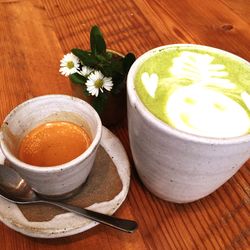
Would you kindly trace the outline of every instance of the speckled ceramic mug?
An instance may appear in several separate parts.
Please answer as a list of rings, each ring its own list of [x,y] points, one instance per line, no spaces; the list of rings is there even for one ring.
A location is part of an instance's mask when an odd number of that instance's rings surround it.
[[[127,88],[128,124],[130,144],[136,168],[141,180],[150,191],[157,196],[165,200],[180,203],[184,203],[194,201],[208,195],[217,189],[236,173],[239,169],[250,157],[250,134],[242,136],[226,139],[221,139],[198,136],[183,132],[172,127],[154,116],[144,105],[136,93],[134,82],[137,71],[145,60],[161,49],[167,48],[169,46],[163,46],[147,52],[138,58],[131,68],[127,78]],[[195,48],[196,45],[189,45]],[[238,59],[246,63],[243,59]]]
[[[38,193],[49,198],[59,199],[68,197],[74,193],[84,183],[90,172],[94,161],[97,149],[99,145],[102,133],[102,126],[100,118],[94,109],[87,103],[77,98],[64,95],[45,95],[27,101],[14,108],[5,119],[1,128],[0,144],[2,152],[12,167],[15,168],[20,175],[25,178],[32,188]],[[53,121],[66,121],[71,122],[85,129],[93,141],[86,151],[76,158],[64,164],[51,167],[40,167],[27,164],[19,160],[17,156],[18,149],[21,139],[31,130],[38,125]]]

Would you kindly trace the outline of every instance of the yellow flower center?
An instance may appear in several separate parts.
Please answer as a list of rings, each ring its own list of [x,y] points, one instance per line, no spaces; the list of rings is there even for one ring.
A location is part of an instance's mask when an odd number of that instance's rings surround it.
[[[103,86],[103,80],[102,79],[98,79],[97,81],[96,79],[94,86],[95,84],[95,87],[99,89],[100,88]]]
[[[73,61],[69,61],[68,63],[67,61],[67,68],[71,69],[74,68],[74,64]]]

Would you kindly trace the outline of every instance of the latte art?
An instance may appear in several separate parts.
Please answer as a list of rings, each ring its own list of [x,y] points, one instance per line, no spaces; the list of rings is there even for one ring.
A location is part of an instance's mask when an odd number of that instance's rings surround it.
[[[218,87],[233,88],[237,86],[225,77],[228,77],[228,72],[225,71],[225,66],[222,64],[213,64],[214,57],[207,54],[202,54],[195,52],[189,52],[185,51],[180,53],[180,56],[173,59],[173,66],[169,69],[173,77],[184,79],[188,79],[192,80],[192,84],[207,85],[214,85]]]
[[[241,136],[250,132],[250,86],[250,65],[234,56],[228,53],[217,52],[218,50],[200,48],[200,49],[189,47],[177,47],[163,50],[155,54],[144,62],[138,71],[136,76],[135,83],[136,90],[140,98],[146,107],[157,117],[173,127],[186,132],[203,136],[221,138]]]
[[[166,107],[166,114],[169,118],[170,124],[176,128],[188,132],[206,136],[217,137],[233,137],[248,133],[250,125],[249,117],[246,111],[236,101],[217,91],[212,90],[208,88],[198,86],[194,86],[190,86],[181,88],[176,90],[169,98]]]

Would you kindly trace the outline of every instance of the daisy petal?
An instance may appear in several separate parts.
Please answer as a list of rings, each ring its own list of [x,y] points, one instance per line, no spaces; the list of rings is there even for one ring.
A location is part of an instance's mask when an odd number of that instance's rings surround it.
[[[65,55],[64,56],[60,61],[60,67],[59,71],[62,75],[69,76],[69,75],[77,72],[80,65],[80,60],[74,54],[70,53],[69,53]]]

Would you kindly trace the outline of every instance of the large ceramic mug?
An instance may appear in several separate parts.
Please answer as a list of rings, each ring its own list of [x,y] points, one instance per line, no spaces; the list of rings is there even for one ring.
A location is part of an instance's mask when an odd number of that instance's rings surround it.
[[[235,174],[239,169],[250,157],[250,134],[228,138],[216,138],[192,134],[175,128],[171,126],[159,119],[148,110],[139,97],[135,87],[135,80],[138,70],[146,60],[163,49],[174,48],[178,48],[182,46],[189,46],[202,49],[213,50],[240,61],[245,65],[250,64],[238,57],[227,52],[205,46],[193,45],[169,45],[151,50],[140,56],[132,66],[127,77],[127,88],[128,124],[130,144],[135,165],[140,178],[147,188],[155,195],[165,200],[180,203],[191,202],[206,196],[213,192]]]

